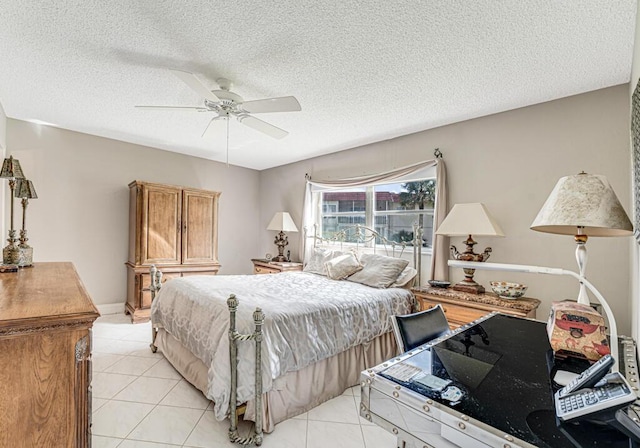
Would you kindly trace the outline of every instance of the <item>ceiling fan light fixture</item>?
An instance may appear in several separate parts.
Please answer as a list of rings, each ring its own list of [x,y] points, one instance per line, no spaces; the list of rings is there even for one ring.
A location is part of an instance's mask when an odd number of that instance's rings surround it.
[[[287,136],[288,132],[253,116],[250,114],[300,111],[301,107],[297,99],[292,96],[269,98],[245,102],[241,96],[230,90],[232,83],[228,78],[218,78],[216,81],[220,89],[211,91],[194,74],[180,70],[170,70],[173,74],[203,98],[204,106],[191,107],[179,106],[134,106],[143,109],[194,111],[203,112],[215,112],[217,116],[210,120],[202,135],[203,138],[212,133],[214,121],[227,120],[227,166],[228,164],[229,120],[230,115],[235,116],[240,123],[269,136],[276,139],[281,139]]]

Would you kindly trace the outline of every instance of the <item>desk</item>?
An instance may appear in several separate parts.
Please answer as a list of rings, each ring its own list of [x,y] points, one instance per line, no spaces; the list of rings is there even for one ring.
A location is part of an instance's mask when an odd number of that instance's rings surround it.
[[[628,440],[616,430],[586,422],[557,426],[554,409],[553,388],[549,375],[552,354],[546,333],[546,325],[542,322],[495,313],[459,328],[455,332],[363,372],[361,376],[361,416],[379,425],[398,436],[398,447],[407,448],[500,447],[504,448],[523,447],[628,447]],[[397,368],[400,363],[412,365],[438,377],[451,380],[463,393],[463,397],[455,404],[442,398],[440,394],[414,381],[404,382],[389,376],[390,368]],[[626,356],[624,362],[620,362],[620,370],[634,386],[639,385],[634,342],[629,338],[622,338],[621,356]]]

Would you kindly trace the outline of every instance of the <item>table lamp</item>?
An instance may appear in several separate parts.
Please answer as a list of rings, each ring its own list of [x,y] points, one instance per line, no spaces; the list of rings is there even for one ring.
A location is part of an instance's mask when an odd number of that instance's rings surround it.
[[[435,233],[439,235],[452,236],[469,236],[463,243],[467,245],[465,252],[460,253],[454,245],[450,246],[452,258],[459,261],[476,262],[485,262],[493,251],[489,246],[480,254],[475,254],[473,246],[478,243],[472,239],[472,235],[481,236],[496,236],[503,237],[504,233],[483,203],[468,203],[466,204],[455,204]],[[452,286],[454,290],[478,294],[486,292],[484,287],[473,280],[475,269],[464,267],[465,279]]]
[[[25,179],[20,179],[17,183],[17,187],[15,191],[15,198],[22,198],[22,227],[20,234],[18,249],[19,253],[18,262],[18,266],[23,267],[33,266],[33,248],[26,243],[28,242],[26,227],[26,211],[29,199],[36,199],[37,195],[32,181]]]
[[[14,195],[17,179],[24,179],[25,177],[21,168],[19,161],[10,156],[4,160],[0,174],[0,178],[9,178],[10,196],[10,226],[8,242],[9,244],[3,248],[3,264],[8,265],[18,265],[18,256],[19,256],[16,236],[14,228]]]
[[[604,237],[627,236],[632,234],[632,224],[605,176],[599,175],[592,175],[583,172],[579,174],[564,177],[559,180],[530,227],[532,230],[556,234],[573,235],[577,245],[576,254],[580,277],[584,278],[587,259],[586,243],[589,236]],[[589,301],[584,283],[580,281],[580,289],[577,302],[582,304],[589,305]]]
[[[280,262],[289,261],[283,254],[285,245],[288,245],[288,239],[284,232],[297,232],[298,230],[296,226],[288,212],[277,212],[273,217],[266,230],[272,230],[279,231],[275,238],[274,243],[278,248],[278,255],[271,260]]]

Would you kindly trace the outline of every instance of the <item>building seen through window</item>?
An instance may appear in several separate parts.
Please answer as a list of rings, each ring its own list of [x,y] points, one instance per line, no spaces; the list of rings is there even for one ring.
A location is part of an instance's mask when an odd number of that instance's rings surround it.
[[[428,179],[410,182],[378,185],[373,186],[325,191],[321,193],[322,214],[321,223],[323,237],[330,238],[337,232],[347,227],[359,224],[372,228],[388,240],[400,242],[404,241],[409,242],[413,241],[414,224],[419,224],[422,228],[422,247],[431,247],[433,238],[433,212],[435,197],[435,179]]]

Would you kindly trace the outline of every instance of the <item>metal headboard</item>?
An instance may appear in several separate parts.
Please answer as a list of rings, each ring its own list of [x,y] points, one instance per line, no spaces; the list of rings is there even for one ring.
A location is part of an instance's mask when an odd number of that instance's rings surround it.
[[[416,280],[418,285],[420,284],[421,268],[421,263],[422,229],[416,224],[413,225],[413,240],[392,241],[382,235],[374,229],[358,224],[344,227],[329,237],[325,236],[319,235],[317,225],[314,224],[311,228],[311,235],[308,235],[308,228],[305,228],[305,238],[313,238],[313,247],[318,247],[324,244],[331,245],[339,245],[340,249],[344,251],[344,245],[348,245],[348,248],[354,248],[356,252],[359,252],[361,247],[371,248],[375,254],[381,248],[385,255],[397,258],[401,257],[407,248],[411,247],[413,251],[413,265],[417,272]]]

